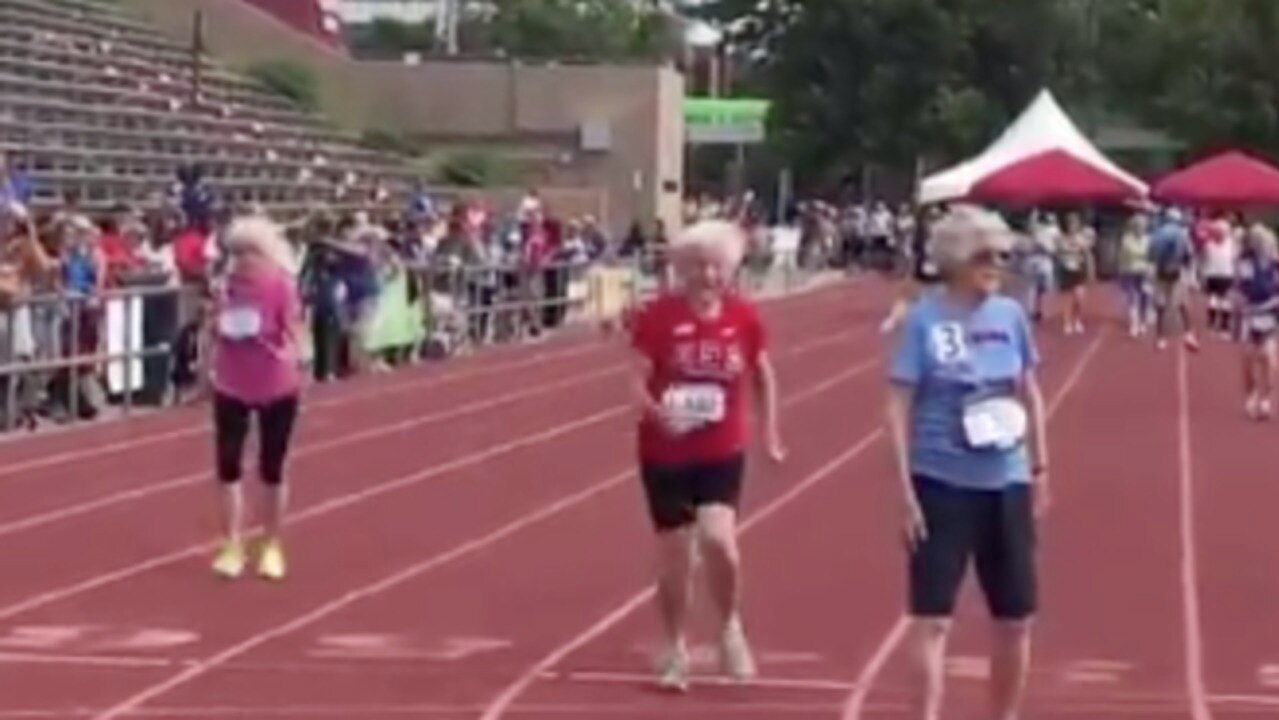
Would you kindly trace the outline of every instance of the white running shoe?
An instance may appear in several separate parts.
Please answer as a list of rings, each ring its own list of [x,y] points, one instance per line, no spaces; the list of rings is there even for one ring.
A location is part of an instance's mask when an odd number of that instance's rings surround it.
[[[673,644],[663,653],[658,662],[658,686],[662,689],[677,692],[687,692],[689,688],[689,677],[691,661],[686,647],[682,642]]]
[[[720,661],[723,672],[737,682],[746,683],[757,676],[757,667],[739,619],[733,619],[726,626],[721,636],[720,649]]]

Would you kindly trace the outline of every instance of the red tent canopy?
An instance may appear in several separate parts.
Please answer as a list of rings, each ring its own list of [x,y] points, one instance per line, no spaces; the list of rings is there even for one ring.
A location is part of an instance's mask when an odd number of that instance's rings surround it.
[[[1159,181],[1152,190],[1158,200],[1175,203],[1224,207],[1279,205],[1279,169],[1241,152],[1231,151],[1204,160],[1170,174]]]
[[[1120,202],[1142,197],[1142,189],[1064,150],[1051,150],[1030,156],[1003,168],[974,183],[968,195],[969,199],[980,202],[1026,205],[1078,202]]]

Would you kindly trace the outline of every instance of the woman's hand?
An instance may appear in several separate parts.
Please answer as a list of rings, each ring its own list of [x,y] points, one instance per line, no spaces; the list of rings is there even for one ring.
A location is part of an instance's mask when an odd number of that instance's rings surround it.
[[[904,499],[902,510],[902,525],[903,539],[909,551],[914,552],[927,540],[928,533],[926,520],[917,499],[912,493]]]
[[[767,450],[768,456],[772,462],[779,464],[783,463],[787,457],[788,453],[779,431],[776,427],[769,429],[767,436]]]
[[[1033,495],[1033,501],[1034,513],[1036,518],[1044,516],[1050,508],[1052,500],[1048,471],[1046,467],[1038,467],[1033,472],[1033,481],[1031,485],[1031,491]]]

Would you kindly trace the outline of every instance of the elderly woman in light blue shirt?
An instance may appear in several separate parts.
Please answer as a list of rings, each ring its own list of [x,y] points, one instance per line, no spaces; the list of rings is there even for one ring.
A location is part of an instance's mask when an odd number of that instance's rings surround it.
[[[945,649],[957,593],[970,563],[974,566],[994,623],[991,669],[992,718],[1007,720],[1017,717],[1029,664],[1029,622],[1036,610],[1035,507],[1046,504],[1048,482],[1043,400],[1034,372],[1038,359],[1030,326],[1021,304],[1000,292],[1010,255],[1012,235],[999,216],[975,207],[956,207],[934,227],[934,253],[943,275],[944,287],[919,299],[906,316],[890,366],[889,425],[897,456],[909,560],[909,613],[914,619],[912,635],[919,679],[916,718],[940,717]]]

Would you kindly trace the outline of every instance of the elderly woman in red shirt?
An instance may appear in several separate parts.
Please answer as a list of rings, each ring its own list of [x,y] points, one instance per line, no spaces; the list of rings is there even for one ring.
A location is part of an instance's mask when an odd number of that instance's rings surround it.
[[[743,256],[745,238],[739,226],[724,222],[706,222],[685,230],[670,246],[675,285],[634,314],[629,327],[638,362],[636,390],[642,414],[638,434],[639,461],[650,517],[656,531],[659,558],[658,603],[669,643],[660,670],[660,684],[667,689],[687,690],[689,659],[684,637],[695,538],[708,573],[712,597],[722,621],[721,663],[727,675],[743,682],[757,672],[739,616],[740,556],[736,540],[737,509],[745,471],[749,399],[758,400],[770,457],[778,463],[785,457],[778,428],[775,375],[768,355],[765,329],[753,304],[733,291],[733,279]]]

